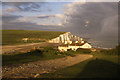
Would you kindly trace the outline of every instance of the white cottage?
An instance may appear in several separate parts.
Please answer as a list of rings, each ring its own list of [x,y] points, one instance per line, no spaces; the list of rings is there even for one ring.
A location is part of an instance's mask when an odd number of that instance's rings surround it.
[[[58,50],[63,51],[67,51],[69,49],[73,50],[74,51],[75,51],[80,48],[89,49],[93,47],[91,45],[87,43],[79,44],[80,43],[76,44],[77,43],[73,44],[72,44],[64,46],[58,46]]]
[[[68,48],[74,51],[75,51],[79,48],[81,47],[79,46],[74,46],[70,45],[69,47],[68,45]]]
[[[25,42],[27,42],[29,38],[23,38],[22,40]]]
[[[58,46],[58,50],[62,52],[67,51],[69,49],[68,46]]]
[[[84,44],[79,47],[82,48],[92,48],[92,46],[90,44],[86,43],[84,43]]]

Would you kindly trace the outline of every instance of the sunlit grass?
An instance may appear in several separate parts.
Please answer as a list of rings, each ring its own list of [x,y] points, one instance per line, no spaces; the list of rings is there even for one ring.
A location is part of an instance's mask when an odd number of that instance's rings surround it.
[[[12,45],[19,44],[32,43],[45,42],[45,41],[56,37],[60,35],[61,34],[65,33],[66,32],[52,31],[37,31],[23,30],[2,30],[2,45]],[[23,38],[35,39],[33,40],[29,40],[26,42],[22,41]]]

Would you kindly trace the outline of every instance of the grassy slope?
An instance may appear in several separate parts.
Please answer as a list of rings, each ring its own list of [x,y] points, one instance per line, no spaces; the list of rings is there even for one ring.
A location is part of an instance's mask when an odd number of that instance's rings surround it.
[[[33,62],[39,60],[47,60],[52,59],[59,58],[67,56],[75,56],[76,52],[74,55],[73,52],[69,52],[63,53],[59,52],[56,50],[55,50],[51,47],[44,47],[44,50],[37,50],[31,51],[27,53],[19,53],[13,54],[15,53],[7,54],[2,54],[2,65],[7,65],[16,64],[20,64],[24,63]]]
[[[64,55],[55,55],[55,53],[46,52],[36,51],[32,51],[27,53],[22,53],[18,54],[20,53],[16,54],[11,54],[13,55],[6,54],[2,55],[2,63],[3,67],[5,65],[17,64],[21,64],[25,63],[32,62],[40,60],[46,60],[58,58],[64,57]]]
[[[29,38],[42,39],[38,41],[39,40],[32,41],[35,42],[39,42],[48,40],[54,38],[63,33],[65,32],[50,31],[37,31],[23,30],[2,30],[2,44],[5,45],[21,44],[25,43],[21,40],[24,38]],[[33,42],[31,41],[27,42],[29,43]]]
[[[40,75],[40,77],[47,78],[47,77],[50,78],[104,78],[117,77],[118,73],[117,74],[118,68],[118,56],[116,55],[106,55],[98,53],[90,53],[94,55],[94,57],[90,59],[87,60],[75,65],[59,70],[53,73]]]
[[[83,53],[83,49],[82,52],[78,51],[74,52],[76,51],[74,51],[60,52],[55,49],[54,50],[54,46],[48,46],[46,47],[45,47],[41,50],[35,49],[37,50],[33,50],[29,52],[25,53],[14,53],[6,54],[2,54],[2,59],[3,65],[18,64],[26,63],[31,62],[33,62],[39,60],[45,60],[59,58],[67,56],[72,56],[73,57],[77,54],[83,54],[84,52],[85,55],[85,50]]]

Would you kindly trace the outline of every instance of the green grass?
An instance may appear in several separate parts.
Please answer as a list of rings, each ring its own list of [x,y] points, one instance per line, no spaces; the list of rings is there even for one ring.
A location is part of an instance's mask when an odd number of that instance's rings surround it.
[[[106,78],[117,77],[118,75],[118,64],[119,66],[118,61],[118,56],[116,55],[106,55],[102,53],[89,53],[95,56],[94,57],[85,61],[81,62],[78,64],[68,67],[65,68],[57,71],[53,73],[45,74],[38,76],[41,78]]]
[[[16,53],[2,54],[2,64],[5,65],[17,64],[21,64],[25,63],[32,62],[39,60],[46,60],[60,58],[68,56],[72,56],[73,57],[77,54],[83,54],[83,53],[78,51],[74,51],[60,52],[55,49],[54,50],[54,46],[46,46],[48,47],[44,47],[42,50],[38,50],[38,49],[25,53]]]
[[[106,49],[101,50],[102,53],[110,55],[120,55],[119,51],[120,53],[120,44],[116,46],[116,47],[109,50],[104,50]]]
[[[19,44],[30,43],[34,42],[33,43],[41,42],[45,42],[45,41],[56,37],[60,35],[61,34],[65,33],[65,32],[51,31],[38,31],[24,30],[2,30],[2,45],[10,45]],[[24,38],[28,38],[32,40],[28,40],[28,42],[25,42],[21,40]]]
[[[44,49],[42,50],[37,50],[31,51],[27,53],[14,53],[6,54],[2,54],[2,63],[3,67],[5,65],[17,64],[21,64],[25,63],[32,62],[39,60],[46,60],[60,58],[67,56],[75,56],[75,54],[67,52],[65,53],[60,52],[54,49],[52,48],[54,47],[44,47]]]

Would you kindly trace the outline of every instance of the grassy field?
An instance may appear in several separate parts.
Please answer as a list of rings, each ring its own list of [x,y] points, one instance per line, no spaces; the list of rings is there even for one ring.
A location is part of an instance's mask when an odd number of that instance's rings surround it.
[[[25,63],[32,62],[39,60],[47,60],[51,59],[60,58],[67,56],[74,56],[76,55],[72,53],[74,52],[68,51],[70,52],[61,53],[63,52],[59,52],[56,50],[52,48],[54,47],[49,46],[48,47],[44,47],[44,49],[42,50],[34,50],[27,53],[20,53],[12,54],[14,53],[8,54],[2,54],[2,63],[3,67],[4,65],[19,64]]]
[[[66,33],[64,32],[50,31],[37,31],[23,30],[2,30],[2,45],[12,45],[17,44],[32,43],[43,42],[50,39],[54,38],[60,35],[61,34]],[[28,42],[25,42],[21,40],[24,38],[29,38]]]
[[[45,74],[38,76],[41,78],[109,78],[118,77],[118,64],[119,66],[118,61],[118,56],[116,55],[106,55],[102,53],[89,53],[95,56],[94,57],[90,59],[87,60],[75,65],[68,67],[65,68],[57,71],[53,73]]]
[[[43,78],[110,78],[117,77],[118,75],[118,69],[120,64],[118,63],[119,59],[118,57],[119,57],[116,53],[112,54],[106,54],[106,50],[104,54],[103,51],[99,52],[91,52],[88,50],[84,50],[82,49],[75,52],[70,50],[71,51],[63,52],[63,53],[53,49],[52,47],[44,47],[44,49],[42,50],[36,50],[26,53],[9,54],[3,54],[2,57],[2,63],[4,67],[4,65],[19,64],[26,63],[35,61],[40,60],[45,60],[59,58],[67,56],[75,56],[75,54],[89,54],[93,55],[93,58],[89,59],[85,61],[81,62],[78,64],[68,67],[65,68],[57,71],[53,73],[39,75],[41,76],[38,77]],[[111,50],[110,51],[111,53]]]
[[[59,51],[55,49],[54,50],[55,46],[46,46],[48,47],[43,47],[42,51],[40,48],[38,51],[38,49],[30,51],[31,52],[23,53],[14,53],[6,54],[2,54],[2,62],[3,66],[6,65],[16,64],[20,64],[24,63],[33,62],[39,60],[47,60],[51,59],[60,58],[68,56],[72,56],[73,57],[77,54],[84,54],[82,53],[86,54],[90,53],[90,50],[72,51],[71,50],[66,52],[59,52]]]

